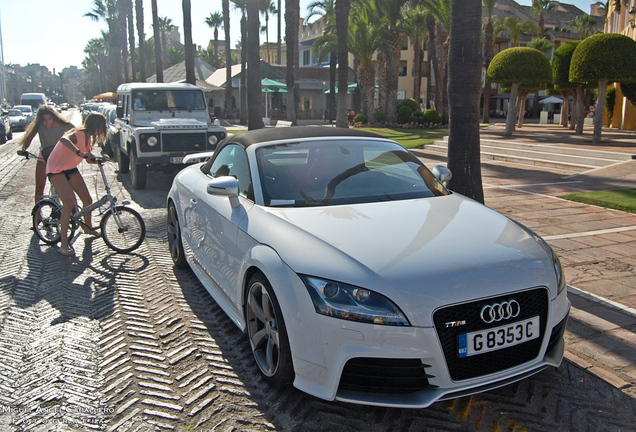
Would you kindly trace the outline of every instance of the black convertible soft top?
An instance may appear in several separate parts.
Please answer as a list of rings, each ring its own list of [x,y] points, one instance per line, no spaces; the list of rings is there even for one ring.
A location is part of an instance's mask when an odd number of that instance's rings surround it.
[[[282,140],[293,140],[307,138],[342,137],[353,137],[382,138],[382,136],[369,132],[356,129],[350,129],[330,127],[317,127],[300,126],[296,127],[267,128],[243,132],[234,135],[230,135],[218,144],[215,153],[216,153],[224,147],[231,144],[236,144],[245,148],[251,145],[266,142]],[[214,158],[210,158],[206,164],[201,167],[202,172],[209,172],[209,170]]]

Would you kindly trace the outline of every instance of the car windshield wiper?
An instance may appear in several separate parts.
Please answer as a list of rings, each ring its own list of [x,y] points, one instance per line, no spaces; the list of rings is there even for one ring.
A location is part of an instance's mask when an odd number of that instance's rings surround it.
[[[173,107],[168,107],[168,109],[172,111],[173,110],[189,110],[187,111],[192,112],[192,108],[191,107],[179,106],[175,106]]]

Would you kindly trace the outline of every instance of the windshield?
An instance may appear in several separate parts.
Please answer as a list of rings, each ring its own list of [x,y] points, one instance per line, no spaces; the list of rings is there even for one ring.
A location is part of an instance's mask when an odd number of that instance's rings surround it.
[[[433,197],[448,194],[445,188],[418,159],[402,147],[394,143],[353,140],[349,141],[319,142],[306,142],[262,147],[256,150],[257,161],[265,205],[272,206],[312,206],[363,203]]]
[[[14,109],[8,111],[9,115],[14,116],[21,116],[23,115],[22,111]]]
[[[16,107],[16,108],[25,113],[32,113],[32,108],[29,106],[22,106],[20,107]]]
[[[140,90],[134,91],[132,95],[133,103],[133,110],[138,111],[153,111],[176,110],[186,110],[190,111],[197,110],[205,110],[206,106],[205,99],[202,91],[194,90],[158,90]]]

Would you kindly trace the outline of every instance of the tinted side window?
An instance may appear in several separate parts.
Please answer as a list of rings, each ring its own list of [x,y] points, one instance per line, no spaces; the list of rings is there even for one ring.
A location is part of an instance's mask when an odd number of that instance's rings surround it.
[[[211,166],[210,173],[213,177],[232,176],[238,180],[239,189],[239,193],[247,198],[252,199],[251,194],[251,180],[247,158],[244,149],[237,145],[230,145],[223,148],[216,156]]]

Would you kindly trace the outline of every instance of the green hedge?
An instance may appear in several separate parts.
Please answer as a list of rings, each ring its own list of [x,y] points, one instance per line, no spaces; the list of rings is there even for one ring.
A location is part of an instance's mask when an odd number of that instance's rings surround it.
[[[488,81],[509,85],[519,82],[529,86],[540,86],[552,82],[552,68],[546,56],[542,53],[534,48],[522,47],[513,47],[500,52],[494,57],[489,66],[487,71]]]
[[[583,83],[603,81],[636,82],[636,41],[626,36],[615,33],[604,33],[590,36],[581,42],[573,52],[569,75],[569,81],[575,83]]]

